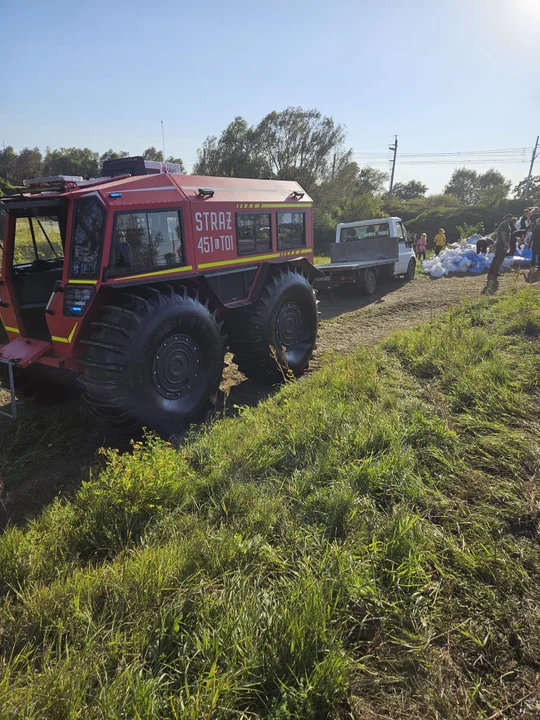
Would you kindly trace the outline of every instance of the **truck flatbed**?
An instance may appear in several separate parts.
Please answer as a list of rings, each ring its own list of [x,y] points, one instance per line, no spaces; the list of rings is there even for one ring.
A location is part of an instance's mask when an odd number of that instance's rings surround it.
[[[364,260],[360,261],[343,261],[320,264],[316,265],[317,269],[323,272],[328,271],[332,272],[342,270],[350,270],[352,271],[369,267],[373,267],[380,266],[385,264],[389,265],[393,265],[395,261],[393,260],[389,260],[385,263],[378,260]]]

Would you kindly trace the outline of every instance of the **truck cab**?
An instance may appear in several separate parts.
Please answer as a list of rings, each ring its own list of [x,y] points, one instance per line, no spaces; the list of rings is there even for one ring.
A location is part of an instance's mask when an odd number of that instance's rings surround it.
[[[406,275],[410,261],[415,259],[415,254],[403,221],[398,216],[379,219],[358,221],[338,224],[336,232],[336,243],[346,242],[362,239],[375,241],[381,238],[398,238],[398,257],[394,267],[393,275]]]

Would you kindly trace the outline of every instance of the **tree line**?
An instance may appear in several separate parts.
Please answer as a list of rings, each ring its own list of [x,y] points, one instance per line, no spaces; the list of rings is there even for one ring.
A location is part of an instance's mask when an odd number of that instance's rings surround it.
[[[494,168],[482,173],[466,168],[456,168],[442,193],[427,195],[428,189],[420,180],[394,184],[392,202],[387,199],[388,174],[369,166],[360,167],[353,159],[353,150],[346,147],[346,132],[344,126],[316,110],[305,110],[299,107],[289,107],[282,111],[271,112],[255,125],[250,125],[243,117],[237,116],[219,135],[207,137],[197,152],[197,160],[192,170],[195,175],[259,178],[272,178],[298,181],[313,198],[315,203],[315,228],[317,245],[322,248],[331,241],[337,222],[376,217],[391,213],[410,218],[440,211],[437,217],[461,207],[479,206],[494,211],[515,211],[508,206],[512,183]],[[7,183],[19,186],[24,178],[64,174],[96,177],[106,159],[126,157],[129,152],[109,150],[101,155],[87,148],[73,148],[47,149],[44,156],[38,148],[26,148],[18,153],[10,146],[0,151],[0,193]],[[179,163],[183,173],[185,169],[181,158],[165,157],[162,152],[150,146],[142,154],[147,159]],[[529,204],[540,204],[540,175],[532,179],[529,195]],[[522,198],[525,180],[513,188],[514,198]]]
[[[131,155],[126,151],[115,151],[111,149],[101,155],[87,148],[65,148],[53,149],[47,148],[44,156],[38,148],[25,148],[17,153],[12,146],[7,146],[0,151],[0,179],[14,186],[21,186],[24,179],[50,176],[65,175],[79,176],[86,178],[99,176],[103,164],[106,160],[127,157]],[[147,160],[164,161],[163,152],[158,150],[154,147],[149,147],[141,153]],[[181,159],[167,156],[166,161],[179,163],[184,173],[185,168]]]

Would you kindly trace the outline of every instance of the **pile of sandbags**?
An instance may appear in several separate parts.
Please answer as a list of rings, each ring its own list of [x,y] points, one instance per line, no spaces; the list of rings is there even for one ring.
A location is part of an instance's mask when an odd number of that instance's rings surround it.
[[[480,274],[488,270],[494,255],[493,253],[476,253],[476,242],[481,239],[481,235],[474,235],[465,240],[447,246],[440,254],[422,262],[422,268],[424,273],[429,275],[433,278],[438,278],[449,275],[449,273],[468,273]],[[501,273],[514,267],[526,267],[530,266],[531,253],[530,249],[526,248],[521,251],[517,249],[515,257],[506,257],[501,267]]]

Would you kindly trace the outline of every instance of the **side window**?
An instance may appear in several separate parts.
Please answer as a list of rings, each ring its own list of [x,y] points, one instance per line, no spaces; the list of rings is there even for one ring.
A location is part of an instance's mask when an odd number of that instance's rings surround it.
[[[397,231],[397,235],[400,241],[404,240],[405,238],[404,230],[403,226],[401,222],[396,223]]]
[[[237,248],[238,255],[243,255],[266,251],[271,249],[271,218],[270,214],[264,213],[236,213],[236,226]]]
[[[278,234],[278,249],[282,250],[299,247],[304,247],[306,244],[305,212],[277,212]]]
[[[105,211],[100,201],[93,197],[79,199],[75,201],[73,230],[71,248],[71,274],[78,277],[97,277],[100,265],[105,223]]]
[[[159,270],[181,265],[185,263],[182,231],[179,212],[175,210],[168,211],[117,213],[111,248],[109,270],[110,274],[114,276]],[[127,244],[130,248],[131,259],[130,265],[126,259],[127,255],[123,248],[123,244]]]

